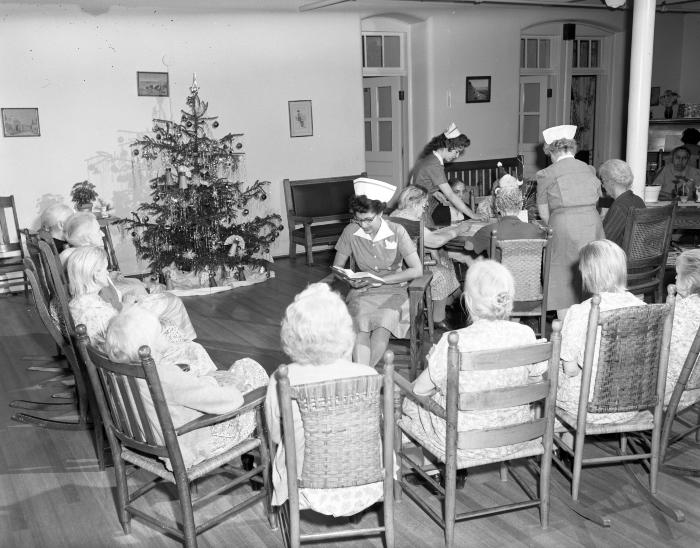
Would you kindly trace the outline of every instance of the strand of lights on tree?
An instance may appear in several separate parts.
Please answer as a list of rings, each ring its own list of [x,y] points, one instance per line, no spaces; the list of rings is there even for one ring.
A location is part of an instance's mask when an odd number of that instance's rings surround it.
[[[195,76],[179,122],[160,119],[153,119],[153,135],[145,135],[132,144],[134,158],[149,163],[160,162],[164,171],[150,181],[151,202],[141,203],[130,219],[123,221],[130,227],[137,254],[150,262],[151,272],[158,273],[172,265],[181,270],[198,272],[207,271],[212,285],[219,279],[242,276],[243,265],[265,266],[262,255],[267,253],[283,228],[281,216],[274,214],[250,217],[249,201],[267,199],[266,188],[270,182],[260,181],[247,185],[238,179],[239,165],[243,157],[242,134],[228,133],[220,139],[211,137],[211,128],[219,128],[217,117],[207,115],[208,103],[201,100]]]

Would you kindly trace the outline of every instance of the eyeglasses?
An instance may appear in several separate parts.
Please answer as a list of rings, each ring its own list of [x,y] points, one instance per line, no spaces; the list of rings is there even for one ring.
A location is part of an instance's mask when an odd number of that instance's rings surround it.
[[[362,218],[354,217],[352,218],[352,222],[361,226],[365,225],[370,225],[377,218],[377,214],[373,216],[368,218]]]

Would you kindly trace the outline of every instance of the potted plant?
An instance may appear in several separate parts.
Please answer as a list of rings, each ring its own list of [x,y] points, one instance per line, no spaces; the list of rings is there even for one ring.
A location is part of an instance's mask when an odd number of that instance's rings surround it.
[[[74,184],[70,192],[72,200],[76,206],[77,210],[82,211],[91,211],[93,207],[93,202],[98,196],[95,185],[86,180]]]

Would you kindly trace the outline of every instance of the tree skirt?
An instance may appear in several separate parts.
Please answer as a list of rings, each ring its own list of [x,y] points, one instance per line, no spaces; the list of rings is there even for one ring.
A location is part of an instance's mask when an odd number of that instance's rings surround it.
[[[166,275],[168,282],[167,290],[177,296],[182,296],[207,295],[221,292],[229,290],[233,288],[247,286],[259,283],[275,277],[274,271],[263,269],[258,269],[246,266],[242,272],[244,279],[236,279],[233,277],[223,279],[217,278],[215,286],[209,287],[209,277],[207,272],[197,274],[190,272],[183,272],[172,267],[169,268]]]

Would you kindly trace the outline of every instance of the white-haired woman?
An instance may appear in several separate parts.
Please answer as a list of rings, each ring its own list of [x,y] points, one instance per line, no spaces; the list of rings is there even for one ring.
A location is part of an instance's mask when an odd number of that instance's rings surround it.
[[[681,253],[676,261],[676,285],[678,296],[676,300],[667,373],[665,404],[668,404],[695,335],[700,325],[700,249],[691,249]],[[700,399],[700,390],[692,390],[685,393],[679,404],[679,408],[687,407]]]
[[[104,338],[108,322],[122,309],[123,305],[136,303],[154,313],[169,330],[172,340],[191,340],[197,337],[182,301],[177,297],[167,292],[136,297],[132,294],[121,295],[113,285],[107,268],[108,264],[106,252],[102,248],[94,246],[84,246],[75,249],[68,259],[67,270],[72,298],[68,305],[75,324],[85,324],[92,344],[100,345]],[[111,289],[108,294],[114,298],[107,300],[100,294],[106,289]]]
[[[235,410],[243,404],[243,395],[268,383],[268,377],[261,365],[247,357],[234,362],[227,370],[218,370],[202,345],[189,341],[174,343],[167,337],[157,317],[146,309],[136,306],[125,309],[110,321],[106,332],[105,349],[111,360],[120,363],[139,363],[138,349],[144,345],[149,346],[159,375],[174,427],[177,428],[205,414],[224,414]],[[248,437],[255,428],[254,412],[249,412],[234,419],[180,436],[179,441],[184,463],[188,467],[224,452]],[[139,381],[139,388],[145,400],[150,402],[150,394],[144,381]],[[153,407],[147,406],[152,422],[158,422]]]
[[[56,249],[60,254],[68,245],[66,241],[64,230],[64,225],[68,218],[75,213],[71,207],[64,204],[57,203],[50,206],[43,210],[40,216],[41,228],[50,234],[53,239]]]
[[[345,378],[378,374],[374,368],[350,361],[355,341],[353,321],[342,298],[325,283],[314,283],[297,295],[294,301],[287,308],[282,322],[281,335],[283,350],[293,360],[288,366],[288,376],[291,385],[296,385]],[[339,489],[300,489],[300,509],[311,509],[324,514],[338,516],[353,515],[382,498],[383,484],[379,483]],[[281,430],[281,420],[275,375],[270,378],[265,406],[265,412],[271,440],[277,447],[272,469],[273,491],[272,505],[282,505],[288,499],[285,453]],[[304,433],[297,404],[293,401],[293,405],[298,471],[302,470],[304,458]]]
[[[512,347],[534,343],[537,337],[530,327],[509,320],[514,298],[514,281],[511,273],[501,264],[491,260],[478,260],[468,269],[464,285],[464,300],[473,322],[469,327],[458,330],[460,351],[477,351]],[[431,350],[427,358],[428,366],[415,381],[413,387],[414,393],[423,396],[431,395],[438,404],[444,407],[446,403],[448,335],[447,332]],[[492,389],[525,384],[530,376],[540,376],[547,368],[546,362],[529,368],[523,367],[502,370],[471,372],[461,372],[459,380],[460,390],[464,392]],[[436,454],[443,451],[445,446],[446,426],[445,421],[408,400],[404,401],[404,423],[410,432],[423,442]],[[525,421],[531,414],[527,405],[512,408],[469,412],[459,411],[458,431],[481,430]],[[500,448],[474,451],[458,450],[458,458],[474,458],[507,454],[508,449]]]
[[[623,244],[625,229],[631,208],[646,208],[644,200],[632,192],[633,174],[628,164],[620,159],[610,159],[603,163],[598,171],[603,187],[608,195],[615,199],[603,219],[603,227],[606,238],[620,246]]]
[[[574,158],[577,148],[574,138],[576,126],[558,126],[544,131],[545,143],[544,152],[551,157],[552,165],[537,172],[537,204],[540,217],[553,228],[551,262],[548,301],[550,309],[557,310],[559,318],[563,320],[567,309],[573,304],[579,302],[582,296],[580,280],[576,272],[579,249],[587,243],[604,237],[601,220],[596,208],[601,193],[601,184],[595,173],[595,168]]]
[[[430,284],[433,303],[433,320],[436,328],[447,330],[451,328],[446,322],[446,306],[449,299],[459,288],[459,283],[457,279],[453,265],[446,251],[440,248],[446,243],[469,229],[469,226],[459,225],[440,228],[434,231],[424,227],[424,247],[436,251],[432,254],[436,258],[437,265],[427,267],[433,274]],[[427,189],[419,185],[411,185],[403,190],[399,196],[398,207],[390,216],[417,221],[421,220],[423,212],[428,203],[429,196]]]
[[[600,310],[604,311],[633,306],[645,306],[644,302],[626,290],[627,274],[626,257],[624,251],[616,244],[608,240],[598,240],[585,245],[580,252],[579,267],[585,289],[592,294],[597,294],[601,296]],[[564,373],[559,375],[557,406],[574,415],[578,414],[581,380],[588,319],[591,307],[591,298],[570,307],[562,326],[562,343],[560,355]],[[588,422],[608,422],[629,420],[635,413],[588,413]],[[593,363],[591,390],[593,389],[597,363]]]

